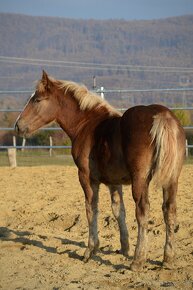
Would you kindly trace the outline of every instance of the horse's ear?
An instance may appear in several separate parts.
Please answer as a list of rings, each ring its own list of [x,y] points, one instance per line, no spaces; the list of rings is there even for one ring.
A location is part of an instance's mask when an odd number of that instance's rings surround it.
[[[42,80],[41,81],[45,89],[48,90],[51,88],[52,83],[50,79],[49,78],[48,74],[43,70],[42,73]]]
[[[48,78],[48,75],[45,70],[42,70],[42,80],[44,80]]]

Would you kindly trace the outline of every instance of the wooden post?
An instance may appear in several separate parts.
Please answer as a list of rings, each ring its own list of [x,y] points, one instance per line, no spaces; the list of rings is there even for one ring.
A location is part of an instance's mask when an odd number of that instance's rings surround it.
[[[16,147],[16,136],[13,136],[13,146]]]
[[[49,140],[50,145],[51,146],[53,146],[53,141],[51,136],[50,135]],[[52,148],[50,147],[50,148],[49,153],[51,158],[52,155]]]
[[[93,88],[95,91],[96,87],[96,78],[97,77],[93,76]]]
[[[186,157],[188,157],[188,140],[186,138]]]
[[[16,156],[16,148],[8,148],[8,156],[10,167],[14,168],[17,167]]]
[[[104,99],[104,93],[103,90],[104,92],[104,87],[101,87],[101,98]]]
[[[22,147],[24,147],[20,150],[23,151],[24,151],[24,149],[26,142],[26,138],[23,138],[22,143]]]

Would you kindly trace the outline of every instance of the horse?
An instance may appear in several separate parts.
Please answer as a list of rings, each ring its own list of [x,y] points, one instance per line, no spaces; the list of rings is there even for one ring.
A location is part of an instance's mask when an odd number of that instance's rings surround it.
[[[96,94],[88,90],[85,86],[71,81],[57,80],[43,71],[42,76],[38,83],[35,91],[31,96],[24,109],[18,117],[15,124],[15,131],[21,136],[28,137],[41,127],[54,121],[65,131],[70,138],[72,144],[71,153],[78,170],[79,181],[84,192],[89,234],[87,247],[82,261],[87,262],[99,247],[99,242],[97,226],[99,185],[104,183],[109,189],[111,197],[111,203],[112,211],[118,223],[120,234],[121,253],[128,258],[129,250],[129,236],[126,224],[126,217],[123,199],[122,185],[131,185],[133,198],[135,203],[135,212],[138,228],[138,235],[133,259],[130,268],[134,271],[142,270],[147,259],[148,233],[148,216],[150,205],[148,195],[148,188],[151,180],[155,179],[162,188],[163,192],[163,202],[162,207],[166,230],[166,235],[163,258],[163,265],[169,266],[173,265],[175,256],[174,243],[174,237],[176,214],[176,196],[179,176],[182,168],[185,154],[185,133],[177,118],[167,107],[156,104],[146,106],[142,105],[129,108],[123,115],[106,101]]]

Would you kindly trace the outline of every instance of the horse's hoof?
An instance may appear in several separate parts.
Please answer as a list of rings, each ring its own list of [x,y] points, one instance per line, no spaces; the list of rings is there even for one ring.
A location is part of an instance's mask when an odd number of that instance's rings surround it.
[[[121,250],[121,252],[124,257],[128,259],[129,257],[129,253],[130,252]]]
[[[120,252],[123,256],[128,257],[129,255],[129,246],[123,246],[122,244]]]
[[[135,261],[133,261],[130,266],[131,271],[137,272],[138,271],[139,272],[143,270],[143,267],[144,263]]]
[[[169,262],[163,261],[162,266],[163,269],[166,269],[173,270],[175,267],[173,262]]]
[[[94,246],[96,247],[92,248],[87,247],[84,254],[83,261],[84,263],[85,261],[85,263],[89,261],[89,260],[93,255],[94,253],[95,255],[98,250],[99,246],[99,242]]]
[[[89,258],[85,257],[84,256],[82,260],[85,264],[86,263],[89,261]]]
[[[87,248],[84,254],[83,261],[85,263],[87,263],[92,255],[92,250],[91,252],[89,248]]]
[[[116,254],[120,254],[124,256],[129,256],[128,252],[129,251],[120,249],[115,251]]]
[[[175,268],[174,263],[174,258],[172,257],[167,256],[166,258],[165,256],[162,264],[162,267],[166,269],[174,269]]]

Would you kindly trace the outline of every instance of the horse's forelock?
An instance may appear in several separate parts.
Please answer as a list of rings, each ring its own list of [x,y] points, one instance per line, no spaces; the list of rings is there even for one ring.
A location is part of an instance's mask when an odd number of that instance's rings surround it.
[[[37,84],[36,89],[39,93],[44,93],[48,90],[47,89],[52,87],[53,86],[57,86],[55,85],[59,82],[58,81],[51,77],[49,77],[48,79],[47,77],[47,82],[45,83],[44,79],[39,80]]]
[[[38,81],[36,88],[36,90],[40,93],[45,93],[46,89],[44,84],[41,79],[40,81]]]

